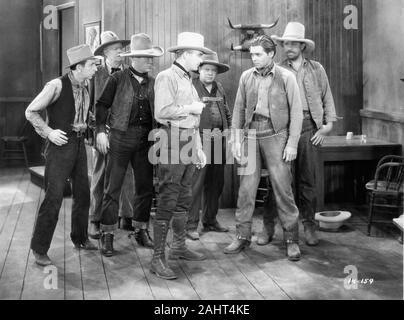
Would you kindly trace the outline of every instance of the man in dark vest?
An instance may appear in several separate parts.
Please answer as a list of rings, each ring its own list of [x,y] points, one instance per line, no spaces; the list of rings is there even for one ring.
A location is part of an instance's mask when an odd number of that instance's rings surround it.
[[[193,178],[192,195],[193,195],[187,225],[187,234],[188,238],[195,240],[199,239],[199,234],[197,229],[200,217],[201,201],[202,203],[202,218],[203,232],[215,231],[216,232],[227,232],[228,229],[220,225],[216,218],[219,207],[219,199],[223,189],[224,183],[224,168],[226,147],[225,149],[226,140],[223,134],[225,130],[231,127],[231,113],[227,104],[226,96],[223,88],[220,83],[215,81],[217,74],[221,74],[226,72],[230,69],[228,65],[220,63],[218,58],[217,53],[202,56],[203,61],[198,70],[199,74],[199,79],[194,79],[193,84],[201,100],[208,102],[202,112],[199,128],[202,139],[202,143],[207,157],[207,165],[203,168],[196,171]]]
[[[301,255],[299,247],[298,228],[298,219],[299,213],[293,197],[291,163],[296,157],[298,143],[302,126],[303,115],[298,84],[293,73],[275,64],[273,60],[276,53],[276,46],[269,36],[263,35],[254,40],[251,46],[250,51],[254,67],[244,72],[241,77],[233,113],[232,128],[244,136],[240,139],[235,139],[232,144],[233,152],[237,161],[241,162],[242,146],[240,142],[256,145],[254,154],[247,154],[248,162],[255,164],[255,170],[241,173],[236,215],[237,238],[223,251],[228,254],[237,253],[249,246],[251,241],[252,223],[256,195],[261,176],[261,170],[263,166],[267,168],[274,195],[275,207],[276,212],[264,212],[264,227],[271,227],[266,223],[270,214],[277,214],[279,218],[284,231],[284,236],[287,246],[287,255],[289,260],[294,261],[299,260]],[[271,229],[266,232],[273,234]]]
[[[90,103],[89,82],[97,70],[96,59],[88,45],[81,45],[67,50],[67,54],[70,64],[70,72],[63,76],[49,82],[42,91],[27,108],[26,117],[32,124],[37,132],[46,139],[45,160],[45,182],[46,194],[38,213],[32,239],[31,245],[37,264],[44,266],[52,264],[47,254],[57,224],[59,211],[62,203],[65,183],[68,178],[72,178],[72,187],[73,199],[72,210],[71,239],[75,247],[79,249],[92,250],[98,249],[89,240],[87,235],[90,194],[87,165],[87,159],[84,141],[84,134],[87,129],[87,120]],[[48,124],[43,120],[40,113],[46,109],[48,118]]]
[[[119,55],[124,52],[123,48],[130,44],[130,40],[120,40],[116,34],[111,31],[106,31],[101,34],[101,45],[95,50],[94,54],[98,56],[104,56],[106,62],[99,67],[94,77],[93,92],[93,100],[95,103],[100,96],[107,80],[110,75],[129,66],[123,65],[123,58]],[[93,147],[93,167],[90,191],[91,191],[89,236],[94,239],[99,239],[101,235],[100,231],[100,227],[102,200],[104,191],[105,173],[105,169],[107,160],[107,156],[98,151],[95,145]],[[122,229],[133,231],[132,225],[134,194],[134,183],[132,166],[128,167],[123,183],[119,204],[119,214]],[[95,108],[93,103],[91,113],[95,118]]]
[[[153,58],[164,55],[164,50],[159,47],[153,47],[149,36],[144,33],[133,35],[131,41],[131,51],[121,55],[125,57],[131,57],[132,61],[131,66],[110,76],[101,95],[96,104],[97,149],[104,154],[109,153],[106,170],[106,182],[103,200],[101,217],[102,245],[102,253],[108,257],[114,254],[113,242],[114,232],[118,226],[118,203],[124,177],[129,163],[133,168],[135,180],[135,195],[133,224],[135,228],[135,237],[138,243],[146,247],[153,248],[153,243],[148,231],[153,192],[153,167],[148,158],[148,152],[151,145],[149,141],[149,134],[154,126],[154,80],[149,74],[153,67]],[[110,137],[106,133],[107,115],[109,114]]]

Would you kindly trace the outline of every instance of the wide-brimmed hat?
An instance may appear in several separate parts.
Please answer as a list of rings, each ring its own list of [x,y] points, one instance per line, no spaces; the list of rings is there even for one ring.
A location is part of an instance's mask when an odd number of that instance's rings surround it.
[[[94,55],[89,45],[85,44],[83,44],[71,48],[66,51],[69,62],[69,65],[65,68],[68,68],[90,59],[103,59],[101,58],[103,57]]]
[[[120,40],[119,38],[114,32],[110,31],[104,31],[101,35],[101,42],[100,46],[97,47],[94,53],[96,55],[103,55],[103,52],[105,48],[109,46],[117,43],[121,43],[123,47],[129,46],[130,42],[129,40]]]
[[[205,54],[211,54],[214,52],[204,46],[204,38],[201,34],[197,33],[189,32],[183,32],[178,35],[177,40],[177,45],[172,47],[167,50],[170,52],[175,52],[181,50],[197,50],[202,52]]]
[[[218,56],[216,52],[211,53],[213,54],[205,54],[202,58],[203,61],[202,62],[200,65],[200,67],[207,64],[217,66],[219,74],[227,72],[230,68],[230,66],[219,62]]]
[[[306,50],[311,52],[315,49],[315,45],[314,41],[305,38],[305,26],[302,24],[298,22],[289,22],[286,27],[283,36],[281,37],[274,35],[271,36],[272,39],[282,46],[285,41],[297,42],[301,42],[306,44]]]
[[[163,55],[165,51],[161,47],[152,45],[152,41],[148,35],[143,33],[132,35],[130,47],[130,51],[119,55],[125,57],[159,57]]]

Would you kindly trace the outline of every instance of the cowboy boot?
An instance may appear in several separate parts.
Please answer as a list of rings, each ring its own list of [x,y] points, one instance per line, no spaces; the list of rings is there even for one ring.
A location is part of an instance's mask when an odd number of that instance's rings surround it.
[[[147,248],[153,248],[154,246],[153,241],[147,229],[143,229],[137,228],[136,227],[134,235],[137,242],[140,245]]]
[[[239,253],[245,249],[246,248],[250,246],[250,241],[243,239],[236,238],[232,243],[225,248],[223,252],[226,254],[235,254]]]
[[[317,246],[319,243],[318,237],[317,236],[315,230],[316,229],[315,224],[310,222],[311,223],[304,223],[304,231],[306,244],[309,246]]]
[[[179,214],[174,214],[172,221],[173,239],[171,247],[169,251],[169,259],[177,260],[178,259],[183,259],[191,261],[199,261],[207,259],[203,254],[188,249],[185,242],[186,238],[186,228],[187,218],[186,213],[181,213]]]
[[[89,235],[90,238],[97,240],[101,238],[100,223],[98,222],[90,222],[88,235]]]
[[[176,279],[177,277],[173,270],[170,268],[166,262],[165,255],[165,248],[167,235],[169,227],[169,221],[157,220],[154,223],[154,249],[153,258],[152,258],[150,271],[155,274],[159,277],[167,280]]]
[[[295,226],[292,231],[285,231],[284,229],[284,237],[286,244],[287,248],[286,253],[290,261],[299,261],[301,257],[301,254],[299,246],[299,245],[298,225]]]
[[[110,233],[103,233],[101,239],[102,247],[101,251],[104,256],[107,257],[111,257],[114,253],[113,243],[114,235]]]
[[[32,251],[35,258],[35,262],[40,266],[47,266],[52,265],[52,261],[51,260],[47,254],[42,254],[38,253],[34,250]]]
[[[275,231],[275,225],[274,223],[270,223],[263,226],[262,232],[259,233],[257,239],[257,245],[263,246],[268,244],[272,241]]]

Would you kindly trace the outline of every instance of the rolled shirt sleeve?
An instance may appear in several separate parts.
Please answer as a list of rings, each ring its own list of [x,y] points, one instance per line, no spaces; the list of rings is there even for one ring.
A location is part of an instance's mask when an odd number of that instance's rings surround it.
[[[50,128],[45,120],[42,118],[41,113],[44,110],[50,105],[56,101],[60,96],[62,88],[62,83],[60,79],[54,79],[46,84],[42,91],[38,95],[31,103],[27,108],[25,112],[26,119],[32,124],[35,130],[42,138],[46,139],[53,130],[58,128]]]

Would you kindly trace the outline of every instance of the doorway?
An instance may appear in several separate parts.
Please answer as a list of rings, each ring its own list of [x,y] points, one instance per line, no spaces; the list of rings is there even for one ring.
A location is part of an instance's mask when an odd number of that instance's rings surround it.
[[[66,67],[70,64],[66,53],[67,49],[72,48],[75,44],[74,38],[75,16],[75,6],[65,8],[58,10],[59,32],[59,74],[60,76],[66,73]]]

